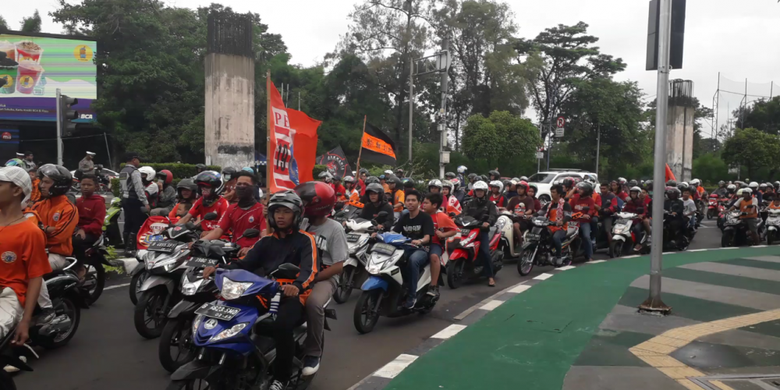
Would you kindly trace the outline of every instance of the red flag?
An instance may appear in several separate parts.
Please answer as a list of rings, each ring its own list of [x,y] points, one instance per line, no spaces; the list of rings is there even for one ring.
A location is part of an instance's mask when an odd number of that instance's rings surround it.
[[[169,226],[167,218],[162,216],[152,216],[147,218],[145,222],[139,230],[137,236],[138,249],[146,249],[152,241],[161,240],[163,239],[162,235]]]
[[[267,158],[267,162],[269,169],[269,174],[267,180],[267,184],[271,194],[283,190],[294,190],[295,184],[291,177],[291,168],[294,139],[294,134],[287,111],[280,94],[269,78],[267,80],[267,88],[269,96],[268,117],[269,151]]]
[[[666,164],[665,169],[665,181],[674,180],[676,181],[675,177],[673,173],[668,164]]]
[[[313,175],[313,169],[316,162],[316,156],[318,140],[317,128],[323,122],[311,118],[303,112],[288,108],[287,111],[291,125],[294,130],[294,157],[296,161],[298,170],[299,183],[303,183],[314,180]]]

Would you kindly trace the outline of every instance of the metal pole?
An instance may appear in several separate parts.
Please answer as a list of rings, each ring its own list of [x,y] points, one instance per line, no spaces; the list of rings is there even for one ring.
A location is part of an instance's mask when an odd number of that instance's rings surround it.
[[[540,123],[539,128],[539,132],[540,140],[542,136],[544,123]],[[538,158],[537,159],[537,173],[540,172],[540,168],[541,162],[542,159]],[[544,149],[544,142],[543,140],[542,149],[543,151]]]
[[[447,37],[442,40],[442,56],[444,56],[444,68],[441,72],[440,86],[441,90],[441,108],[439,120],[441,125],[440,141],[439,170],[439,177],[443,180],[445,172],[445,165],[443,162],[442,158],[447,140],[446,117],[446,111],[448,80],[448,75],[449,41]]]
[[[770,93],[769,100],[770,102],[773,98],[773,81],[771,81],[770,84]]]
[[[745,86],[745,94],[743,99],[744,103],[742,107],[741,114],[740,123],[741,121],[740,128],[744,130],[744,113],[745,113],[748,101],[748,96],[747,98],[748,90],[748,80],[746,77]]]
[[[56,131],[57,153],[57,164],[63,166],[63,152],[62,129],[62,108],[61,91],[58,87],[56,90]]]
[[[600,123],[598,123],[597,128],[597,140],[596,161],[596,166],[595,171],[597,178],[599,174],[599,164],[600,144]]]
[[[300,92],[298,92],[298,111],[302,110],[301,109],[301,103]]]
[[[408,134],[408,154],[409,152],[408,160],[411,164],[412,161],[412,140],[413,118],[414,90],[413,78],[414,70],[414,60],[415,59],[411,58],[410,70],[409,79],[409,125]]]
[[[112,170],[113,169],[113,165],[110,152],[109,145],[107,140],[107,136],[105,131],[104,133],[104,140],[106,145],[106,149],[109,161],[109,166]]]
[[[658,60],[657,91],[656,130],[655,134],[653,191],[655,199],[653,203],[652,215],[654,222],[652,226],[651,263],[649,293],[648,299],[640,305],[640,310],[668,313],[671,309],[661,301],[663,234],[663,222],[664,207],[663,202],[665,182],[667,115],[668,105],[670,36],[671,24],[671,0],[660,0],[659,45]]]
[[[546,170],[549,171],[550,167],[550,158],[553,140],[552,129],[552,115],[549,119],[548,124],[548,130],[547,135],[545,141],[548,142],[547,153],[546,166]]]

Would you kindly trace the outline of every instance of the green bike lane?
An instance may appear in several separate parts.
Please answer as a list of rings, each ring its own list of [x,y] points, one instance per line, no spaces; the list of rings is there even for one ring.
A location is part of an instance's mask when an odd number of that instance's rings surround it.
[[[508,300],[471,325],[418,358],[390,382],[384,389],[540,389],[562,389],[567,374],[573,366],[641,366],[642,362],[628,352],[629,348],[652,337],[642,333],[622,332],[602,349],[598,339],[603,336],[599,326],[615,307],[634,307],[647,297],[646,280],[638,279],[649,273],[650,257],[644,256],[587,265],[556,274]],[[766,270],[780,270],[780,263],[762,262],[748,258],[780,254],[780,247],[763,247],[686,252],[664,255],[665,284],[668,276],[680,283],[689,283],[697,290],[686,295],[664,294],[664,299],[683,320],[709,321],[774,308],[753,304],[754,297],[748,295],[745,302],[722,303],[709,301],[707,286],[711,284],[718,288],[732,288],[736,291],[753,291],[757,294],[780,294],[780,283],[752,278],[738,278],[710,273],[697,273],[685,268],[675,268],[695,263],[720,263]]]

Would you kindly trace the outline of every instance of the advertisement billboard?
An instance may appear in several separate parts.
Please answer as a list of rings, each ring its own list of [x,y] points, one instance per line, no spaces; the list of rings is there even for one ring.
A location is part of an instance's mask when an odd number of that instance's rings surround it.
[[[29,121],[55,121],[56,113],[55,97],[57,88],[61,89],[61,93],[68,96],[78,98],[79,102],[74,108],[79,114],[79,122],[92,122],[97,118],[90,107],[93,100],[97,98],[95,54],[97,49],[96,42],[81,38],[46,34],[24,35],[17,33],[0,33],[0,92],[0,120]]]

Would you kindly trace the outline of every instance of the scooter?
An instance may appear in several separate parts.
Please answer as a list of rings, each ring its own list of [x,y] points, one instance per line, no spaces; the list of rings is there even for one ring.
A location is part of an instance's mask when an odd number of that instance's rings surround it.
[[[361,202],[351,200],[346,203],[342,204],[337,202],[337,208],[334,208],[333,214],[332,218],[336,221],[342,223],[355,218],[359,215],[362,210],[364,206]],[[342,207],[338,207],[339,204]]]
[[[74,258],[66,258],[71,262],[65,268],[49,273],[43,277],[47,287],[54,311],[54,318],[44,324],[40,324],[41,307],[37,306],[33,314],[32,325],[29,329],[30,345],[39,345],[47,349],[54,349],[66,345],[73,337],[79,326],[82,308],[88,308],[89,304],[79,290],[79,279],[72,269],[76,263]]]
[[[460,214],[454,220],[455,224],[461,228],[461,240],[455,246],[445,270],[448,286],[452,289],[456,289],[462,285],[464,281],[480,278],[483,274],[484,266],[479,256],[480,243],[479,236],[483,230],[483,223],[465,214]],[[493,270],[495,275],[503,267],[504,251],[498,249],[502,236],[502,232],[511,221],[507,218],[497,220],[496,225],[489,228],[488,232],[491,257],[489,261],[493,262]]]
[[[548,227],[556,224],[545,217],[534,217],[532,220],[533,227],[524,234],[524,242],[520,259],[517,264],[518,273],[522,276],[526,276],[532,271],[534,266],[550,266],[559,267],[569,262],[581,253],[581,240],[579,236],[579,223],[574,220],[581,216],[577,212],[568,223],[566,235],[562,242],[561,249],[562,264],[557,264],[553,263],[552,249],[554,246],[552,240],[552,235]]]
[[[720,213],[723,206],[718,195],[717,194],[713,194],[709,196],[707,213],[706,214],[707,219],[710,220],[717,217]]]
[[[281,297],[281,286],[277,281],[261,277],[244,270],[227,270],[217,269],[214,281],[220,292],[220,299],[198,307],[192,327],[194,335],[193,342],[197,350],[196,359],[177,369],[172,375],[168,390],[201,389],[267,389],[272,379],[271,372],[277,354],[274,340],[267,336],[267,326],[275,321]],[[315,375],[303,376],[304,345],[307,335],[306,328],[304,323],[293,330],[295,343],[292,374],[288,389],[305,390],[313,380]],[[269,275],[275,279],[294,279],[300,270],[297,266],[285,263]],[[330,330],[327,319],[336,319],[335,311],[325,305],[325,329]]]
[[[634,220],[638,218],[638,214],[627,212],[619,212],[615,214],[616,218],[612,231],[612,246],[611,251],[613,256],[617,258],[633,252],[637,242],[637,238],[632,230],[634,226]],[[649,247],[647,240],[647,234],[644,234],[642,238],[638,243],[642,245],[642,250],[639,252],[643,254]]]
[[[104,245],[105,241],[105,233],[95,241],[92,246],[85,251],[85,260],[86,273],[83,282],[79,286],[89,305],[94,304],[102,294],[105,284],[105,270],[102,265],[111,265],[106,258],[108,253]]]
[[[378,222],[358,218],[346,221],[347,241],[349,253],[349,258],[343,263],[343,270],[341,274],[338,278],[338,285],[333,297],[336,302],[340,304],[348,300],[356,281],[364,274],[368,257],[367,251],[369,246],[370,235],[377,230],[375,228]],[[385,216],[378,216],[378,219],[383,219],[387,217],[386,212],[382,212]]]
[[[404,287],[401,267],[406,266],[404,253],[406,248],[411,247],[407,238],[399,234],[385,233],[377,235],[376,241],[369,250],[369,260],[367,266],[369,276],[362,286],[362,292],[356,304],[353,315],[353,322],[356,329],[362,334],[370,333],[377,323],[380,316],[393,317],[398,317],[415,313],[426,314],[432,310],[438,299],[427,295],[431,279],[430,265],[426,265],[420,274],[416,292],[417,302],[413,309],[406,309],[401,307],[407,292]]]
[[[522,241],[516,243],[516,239],[521,237],[515,237],[514,232],[514,222],[512,218],[513,216],[511,212],[507,211],[502,211],[499,216],[496,225],[500,225],[504,227],[501,230],[501,241],[500,248],[504,251],[504,260],[517,259],[520,257],[522,245]]]
[[[749,244],[750,240],[747,227],[740,218],[742,214],[740,211],[736,209],[726,213],[723,231],[721,239],[721,247],[741,246]]]
[[[771,245],[776,242],[779,237],[778,233],[780,232],[780,209],[768,209],[768,215],[765,223],[766,227],[766,239],[767,245]]]
[[[124,244],[121,232],[120,231],[118,221],[122,211],[121,204],[121,198],[116,197],[111,200],[110,205],[106,212],[102,229],[104,233],[106,246],[112,246],[115,248],[123,248]]]

